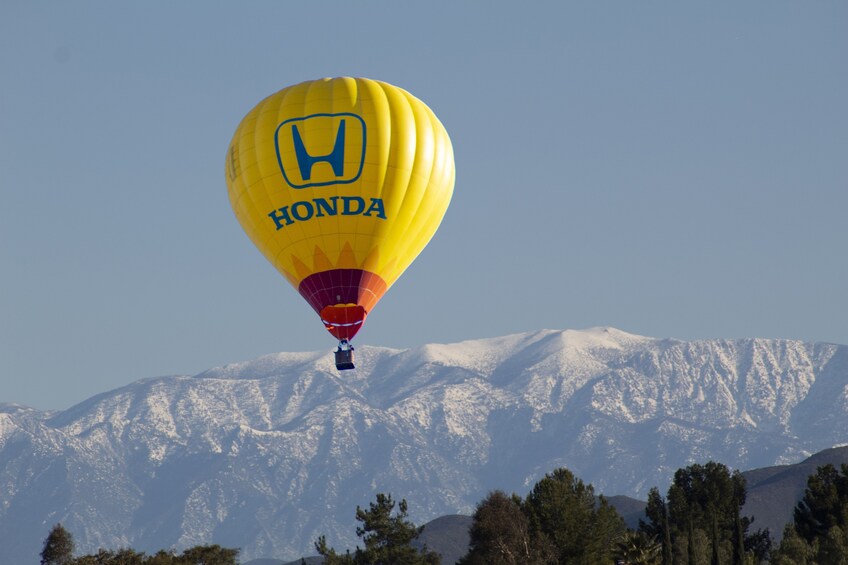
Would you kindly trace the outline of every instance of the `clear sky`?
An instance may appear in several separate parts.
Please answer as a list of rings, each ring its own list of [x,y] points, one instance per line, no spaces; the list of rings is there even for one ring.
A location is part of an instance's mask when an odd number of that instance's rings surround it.
[[[381,2],[59,1],[2,0],[0,12],[0,401],[56,410],[143,377],[192,373],[278,351],[331,351],[336,343],[303,300],[250,244],[230,210],[224,177],[224,154],[238,122],[260,99],[290,84],[326,76],[352,75],[380,79],[409,90],[433,109],[451,134],[458,172],[453,202],[435,239],[371,314],[355,343],[402,348],[536,330],[613,326],[636,334],[683,339],[765,337],[848,343],[848,3],[841,1],[606,2]]]

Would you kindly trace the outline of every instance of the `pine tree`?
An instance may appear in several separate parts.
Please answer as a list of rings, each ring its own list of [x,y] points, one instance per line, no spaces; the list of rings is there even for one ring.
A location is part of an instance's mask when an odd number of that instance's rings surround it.
[[[394,564],[399,565],[426,565],[430,563],[438,562],[438,556],[430,552],[419,553],[410,543],[424,530],[408,520],[408,508],[406,500],[401,500],[398,504],[398,513],[392,516],[395,504],[390,495],[376,494],[376,502],[371,502],[368,511],[357,507],[356,518],[361,524],[356,531],[357,535],[362,538],[365,546],[363,550],[357,550],[353,558],[357,564],[370,565]]]
[[[603,496],[596,498],[591,484],[587,485],[567,469],[559,468],[548,474],[536,484],[526,498],[524,509],[530,523],[531,533],[536,539],[547,538],[554,545],[560,563],[579,565],[611,561],[615,542],[626,529],[623,520]]]
[[[51,530],[45,540],[41,554],[41,565],[69,565],[73,562],[74,544],[72,536],[61,524],[56,524]]]
[[[644,533],[649,537],[660,541],[662,550],[661,555],[661,561],[662,565],[672,565],[673,553],[671,530],[669,523],[668,512],[666,501],[660,494],[656,487],[652,487],[649,491],[645,514],[649,521],[639,520],[639,531]]]
[[[773,563],[824,563],[837,565],[848,562],[848,465],[842,464],[840,473],[831,463],[817,468],[817,472],[809,477],[803,498],[796,506],[794,512],[794,522],[786,526],[783,539],[778,549],[773,555]]]
[[[353,565],[353,557],[348,553],[345,555],[339,555],[333,548],[329,547],[326,541],[326,537],[322,535],[317,540],[314,545],[318,554],[324,558],[323,565]]]
[[[840,473],[831,463],[817,468],[817,472],[808,478],[807,486],[804,497],[796,506],[794,512],[794,520],[795,528],[800,536],[811,543],[816,539],[825,537],[832,527],[837,526],[843,529],[848,523],[848,465],[842,464]]]
[[[437,565],[441,562],[438,554],[425,549],[420,552],[410,544],[424,530],[408,520],[408,505],[404,499],[397,504],[398,512],[393,515],[395,503],[391,496],[379,493],[376,496],[376,502],[372,502],[367,510],[357,507],[356,512],[356,519],[361,525],[357,527],[356,533],[364,542],[364,548],[357,548],[353,555],[348,554],[344,556],[338,555],[335,550],[327,545],[325,536],[321,536],[315,544],[316,551],[325,558],[325,565],[346,565],[350,564],[361,565]]]
[[[737,556],[735,563],[744,563],[744,556],[739,554],[740,548],[744,548],[745,531],[751,522],[740,518],[740,512],[746,498],[744,477],[737,471],[732,473],[722,464],[710,461],[705,465],[696,464],[677,471],[667,496],[669,519],[673,529],[672,538],[686,537],[687,561],[691,563],[703,560],[712,563],[730,562],[735,552]],[[703,537],[708,541],[703,549],[697,540]],[[733,540],[739,541],[741,535],[741,545]],[[742,532],[737,531],[741,526]]]

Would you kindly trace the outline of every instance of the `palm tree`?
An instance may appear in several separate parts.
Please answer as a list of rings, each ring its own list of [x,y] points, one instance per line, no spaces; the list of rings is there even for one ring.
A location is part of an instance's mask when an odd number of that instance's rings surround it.
[[[660,565],[662,558],[662,545],[654,538],[649,536],[643,532],[628,530],[621,537],[617,542],[615,555],[619,565]]]

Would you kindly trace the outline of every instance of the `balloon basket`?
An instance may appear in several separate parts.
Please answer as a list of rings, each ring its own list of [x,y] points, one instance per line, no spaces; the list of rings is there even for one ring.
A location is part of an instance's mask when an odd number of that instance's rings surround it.
[[[335,352],[335,362],[337,370],[341,371],[353,369],[355,368],[354,348],[345,339],[339,343],[339,347]]]

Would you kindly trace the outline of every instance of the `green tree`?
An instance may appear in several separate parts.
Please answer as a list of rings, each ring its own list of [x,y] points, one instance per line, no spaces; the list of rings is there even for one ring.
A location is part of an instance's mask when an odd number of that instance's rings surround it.
[[[216,544],[210,545],[195,546],[185,550],[179,557],[179,564],[185,563],[188,565],[237,565],[237,557],[240,549],[224,548]]]
[[[774,552],[772,561],[781,565],[795,562],[803,564],[824,563],[836,565],[848,563],[848,465],[843,464],[838,471],[831,463],[817,468],[817,472],[808,478],[804,496],[795,507],[792,524],[787,525],[779,548]]]
[[[752,520],[739,516],[746,497],[745,478],[737,471],[732,473],[722,464],[711,461],[704,465],[695,464],[677,471],[667,497],[670,529],[677,545],[681,545],[684,537],[686,546],[686,562],[690,564],[704,562],[719,565],[726,563],[744,565],[746,557],[744,547],[745,534]],[[706,547],[700,540],[706,538]]]
[[[626,531],[616,544],[615,556],[617,561],[621,561],[630,565],[660,565],[662,562],[662,544],[658,542],[656,538],[650,536],[642,531]]]
[[[759,529],[752,534],[746,534],[744,538],[744,549],[746,554],[753,557],[753,562],[757,564],[769,562],[772,548],[773,541],[769,529]]]
[[[818,562],[830,565],[848,565],[848,537],[840,526],[832,526],[825,535],[818,539],[816,545],[816,551]]]
[[[439,555],[426,549],[420,552],[410,544],[419,536],[423,528],[415,526],[408,518],[408,507],[406,501],[402,500],[397,504],[398,510],[394,515],[395,503],[391,496],[380,493],[376,495],[376,501],[371,503],[368,510],[356,507],[356,520],[361,523],[356,530],[357,535],[363,540],[364,548],[357,548],[353,555],[347,554],[343,556],[336,553],[334,549],[328,546],[325,537],[321,536],[315,544],[316,549],[320,555],[325,556],[325,565],[344,565],[348,564],[363,565],[438,565],[440,561]]]
[[[624,521],[602,495],[596,499],[592,484],[586,485],[566,468],[558,468],[536,483],[526,499],[524,509],[529,520],[531,533],[536,539],[547,538],[554,546],[560,563],[572,565],[592,565],[596,563],[607,563],[611,561],[615,542],[625,530]]]
[[[840,473],[831,463],[817,468],[817,472],[808,478],[807,485],[803,499],[796,505],[794,512],[794,520],[795,528],[799,535],[811,543],[818,538],[824,538],[834,525],[842,529],[848,524],[848,465],[842,464]]]
[[[319,555],[324,558],[323,565],[353,565],[353,558],[349,552],[345,555],[339,555],[332,547],[328,546],[325,535],[321,535],[315,543],[314,546]]]
[[[73,561],[73,565],[108,565],[113,562],[111,561],[115,553],[104,549],[100,549],[96,554],[85,555],[77,558]]]
[[[460,565],[541,565],[556,563],[553,547],[546,538],[532,540],[529,528],[529,522],[521,507],[521,500],[515,496],[510,497],[501,491],[493,491],[477,505],[470,530],[469,553],[460,561]]]
[[[793,524],[787,524],[784,530],[782,539],[778,549],[772,554],[770,562],[773,565],[813,565],[814,561],[814,552],[809,543],[798,534]]]
[[[144,565],[146,560],[145,552],[139,552],[130,548],[123,548],[115,552],[107,563],[110,565]]]
[[[654,487],[649,491],[645,514],[648,520],[639,520],[639,531],[643,532],[648,538],[652,538],[659,541],[661,545],[661,565],[673,565],[673,548],[666,500],[660,494],[658,488]]]
[[[101,549],[95,554],[81,556],[69,562],[72,565],[237,565],[237,559],[238,549],[223,548],[217,545],[203,545],[187,549],[179,555],[172,551],[161,550],[150,556],[130,548],[124,548],[114,551]]]
[[[173,551],[160,550],[152,556],[146,557],[144,561],[143,560],[144,565],[183,565],[183,561],[178,559]],[[189,562],[185,562],[188,565]]]
[[[42,550],[40,554],[41,560],[41,565],[71,565],[73,561],[74,543],[72,536],[61,524],[56,524],[52,528],[44,542]]]

